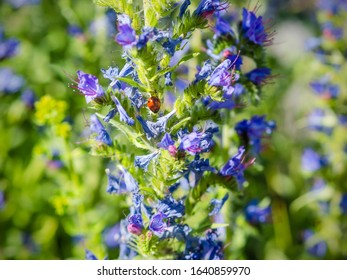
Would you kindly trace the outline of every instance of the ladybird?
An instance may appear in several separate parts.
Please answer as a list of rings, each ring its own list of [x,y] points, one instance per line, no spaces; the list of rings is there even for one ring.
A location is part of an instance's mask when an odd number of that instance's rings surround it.
[[[152,96],[148,99],[147,104],[148,107],[152,112],[157,113],[160,109],[161,103],[159,98],[154,96]]]

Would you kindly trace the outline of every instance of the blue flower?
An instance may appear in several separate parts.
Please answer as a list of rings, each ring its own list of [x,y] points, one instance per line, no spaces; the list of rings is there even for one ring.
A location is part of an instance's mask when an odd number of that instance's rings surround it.
[[[169,38],[163,43],[162,44],[163,47],[167,53],[171,56],[173,56],[175,53],[177,45],[178,45],[182,42],[182,38],[180,37],[176,39]]]
[[[345,0],[319,0],[317,4],[317,6],[318,8],[327,12],[333,15],[335,15],[339,13],[339,11],[347,10],[347,4]]]
[[[195,76],[194,84],[202,80],[208,79],[206,78],[211,75],[212,71],[212,65],[210,60],[206,60],[203,65],[203,66],[198,72]]]
[[[131,104],[138,109],[140,109],[145,103],[146,105],[146,101],[143,97],[143,96],[137,88],[132,87],[128,87],[126,88],[125,88],[124,92],[129,99],[131,100]]]
[[[133,178],[133,177],[123,166],[119,165],[119,167],[121,170],[123,174],[123,179],[126,186],[126,188],[128,191],[133,193],[138,192],[139,188],[137,181]]]
[[[143,226],[143,222],[141,214],[133,214],[128,217],[128,221],[129,223],[127,227],[127,230],[131,233],[135,235],[140,235],[142,232]]]
[[[30,89],[26,89],[22,92],[21,97],[21,99],[25,105],[28,109],[33,109],[36,99],[34,92]]]
[[[234,32],[231,27],[230,22],[229,22],[220,16],[218,16],[217,19],[214,30],[215,30],[216,37],[217,36],[225,36],[229,35],[231,36],[235,36]]]
[[[240,138],[247,144],[251,146],[255,154],[259,154],[261,147],[261,139],[267,135],[271,135],[276,126],[274,121],[266,121],[265,116],[261,116],[255,115],[249,120],[242,120],[236,124],[235,129]]]
[[[171,86],[173,85],[172,80],[172,74],[171,72],[167,72],[167,74],[166,72],[164,76],[165,80],[165,86]]]
[[[120,103],[117,97],[115,96],[111,96],[111,98],[114,102],[120,115],[120,120],[132,126],[135,122],[134,121],[131,117],[129,117],[125,110]]]
[[[151,222],[150,220],[149,228],[155,235],[160,236],[167,228],[167,223],[163,221],[168,217],[164,214],[159,212],[151,217]]]
[[[206,18],[212,15],[217,11],[220,11],[227,8],[227,6],[225,3],[224,5],[217,0],[201,0],[201,1],[195,11],[193,12],[193,16]]]
[[[123,67],[119,73],[119,68],[115,67],[110,67],[106,70],[104,69],[100,69],[103,74],[103,76],[111,81],[110,85],[109,85],[111,88],[121,90],[123,87],[124,83],[121,82],[117,79],[120,77],[125,77],[130,75],[134,75],[134,66],[132,62],[128,61]]]
[[[271,208],[270,206],[264,207],[260,207],[257,200],[254,200],[248,204],[245,210],[245,213],[246,219],[249,223],[254,224],[259,224],[266,223],[271,221]]]
[[[165,132],[166,126],[169,119],[170,118],[174,115],[176,111],[174,110],[162,117],[158,118],[156,122],[147,121],[145,120],[139,115],[135,118],[137,118],[146,134],[147,139],[150,140],[151,138],[155,138],[159,136],[160,134]]]
[[[340,90],[339,86],[328,82],[328,78],[326,77],[324,77],[319,80],[314,81],[310,83],[311,88],[315,91],[315,93],[325,99],[336,99],[338,96],[340,92]]]
[[[88,260],[98,260],[98,259],[90,250],[86,249],[85,250],[85,259]]]
[[[228,71],[233,65],[233,62],[229,59],[227,59],[222,62],[222,63],[218,65],[212,73],[209,81],[209,85],[214,86],[230,86],[232,78],[232,74]]]
[[[116,248],[120,246],[121,240],[120,223],[118,223],[113,226],[105,229],[102,235],[103,235],[103,239],[105,243],[108,248]]]
[[[242,187],[245,181],[244,176],[244,170],[250,165],[254,162],[254,159],[249,162],[249,163],[245,164],[243,163],[244,159],[245,148],[242,145],[238,150],[238,152],[231,158],[229,160],[220,171],[221,175],[226,176],[231,176],[235,177],[239,187]]]
[[[340,206],[341,211],[343,214],[347,214],[347,195],[346,193],[342,195],[339,206]],[[1,202],[1,198],[0,200]]]
[[[130,191],[127,187],[125,183],[122,179],[112,175],[109,169],[106,169],[106,173],[108,178],[107,192],[111,194],[120,194],[125,193]]]
[[[11,4],[14,8],[19,8],[26,5],[34,5],[40,3],[40,0],[7,0],[7,2]]]
[[[154,158],[158,157],[159,153],[158,151],[157,151],[150,154],[141,156],[136,156],[135,159],[135,166],[139,167],[145,170],[146,172],[148,169],[148,167],[150,163]]]
[[[170,146],[174,145],[175,143],[173,139],[171,137],[169,133],[165,133],[165,134],[162,139],[160,143],[159,142],[158,147],[164,149],[168,150]]]
[[[167,195],[164,199],[160,200],[156,207],[158,212],[164,214],[166,218],[169,218],[174,217],[179,218],[183,216],[185,212],[185,208],[183,202],[181,201],[176,201],[171,195]]]
[[[3,207],[4,209],[5,203],[5,199],[3,191],[0,190],[0,211]]]
[[[17,40],[12,38],[5,40],[3,38],[3,33],[0,27],[0,61],[11,57],[16,55],[18,51],[20,42]]]
[[[107,145],[110,146],[112,146],[112,140],[104,127],[95,114],[94,114],[90,116],[91,123],[90,128],[92,132],[97,134],[96,138],[94,138],[98,141],[102,142]]]
[[[188,7],[191,3],[191,1],[189,0],[184,0],[180,7],[179,16],[179,18],[182,18]]]
[[[117,43],[125,48],[130,48],[136,44],[136,34],[134,30],[131,26],[130,19],[128,16],[123,14],[124,15],[118,15],[118,24],[117,28],[119,33],[117,34],[115,39]]]
[[[339,40],[343,38],[344,30],[341,28],[337,27],[331,22],[325,22],[322,27],[323,28],[323,32],[324,36],[330,39],[331,40]]]
[[[208,171],[213,173],[217,173],[216,169],[210,165],[209,160],[209,159],[200,158],[200,156],[196,155],[193,161],[188,164],[187,169],[188,167],[187,173],[188,171],[187,176],[189,179],[189,183],[191,187],[195,187],[205,172]],[[188,173],[191,172],[190,174]]]
[[[306,148],[303,153],[301,158],[301,162],[303,170],[306,171],[310,172],[314,172],[327,165],[328,161],[326,157],[325,156],[321,156],[312,149],[310,148]]]
[[[243,8],[242,17],[242,32],[243,36],[254,43],[258,45],[266,45],[270,44],[272,40],[269,35],[268,35],[264,26],[263,21],[261,16],[257,17],[254,12],[250,11],[246,10],[248,9]]]
[[[0,92],[7,94],[15,93],[19,91],[24,84],[24,79],[20,76],[14,74],[10,68],[0,68]]]
[[[308,119],[308,127],[313,130],[317,131],[322,132],[328,135],[331,135],[333,131],[333,127],[325,126],[324,124],[326,116],[326,115],[325,111],[319,108],[316,108],[309,114]]]
[[[259,86],[265,83],[268,78],[270,77],[271,73],[271,69],[269,68],[264,67],[262,68],[257,68],[247,73],[246,72],[246,77],[254,84]]]
[[[116,115],[117,111],[114,107],[113,109],[110,110],[108,114],[107,114],[103,120],[104,122],[108,122]]]
[[[86,101],[88,103],[96,99],[102,98],[105,94],[104,90],[103,89],[100,85],[97,77],[90,74],[87,74],[80,70],[78,71],[77,72],[78,78],[78,82],[77,89],[81,91],[81,93],[85,95]]]
[[[303,238],[306,243],[307,247],[307,252],[313,256],[320,258],[324,257],[326,255],[327,249],[327,245],[325,241],[323,240],[318,240],[320,239],[314,240],[316,239],[315,234],[312,230],[305,230],[303,233]]]
[[[221,241],[218,241],[218,235],[215,230],[209,230],[206,234],[206,236],[201,238],[194,237],[190,236],[186,237],[186,247],[184,252],[182,258],[188,260],[219,260],[223,258],[223,245]]]
[[[211,202],[212,209],[209,214],[209,216],[215,215],[219,213],[227,200],[229,198],[229,194],[228,193],[220,200],[216,199],[212,199]]]
[[[208,109],[212,110],[213,111],[221,109],[226,109],[230,110],[236,107],[236,104],[234,100],[232,99],[227,99],[227,100],[219,102],[220,101],[212,101],[207,105]]]

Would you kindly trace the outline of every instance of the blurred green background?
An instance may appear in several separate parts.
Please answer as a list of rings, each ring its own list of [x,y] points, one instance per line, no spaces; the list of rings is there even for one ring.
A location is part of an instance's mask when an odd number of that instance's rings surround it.
[[[20,42],[18,54],[0,62],[0,68],[11,68],[13,73],[25,79],[22,87],[14,93],[0,93],[0,190],[4,197],[0,212],[0,259],[84,259],[85,248],[91,249],[98,257],[118,258],[118,248],[106,248],[103,239],[105,229],[113,226],[128,213],[126,196],[111,196],[106,193],[106,179],[105,171],[108,161],[91,156],[88,146],[88,136],[84,132],[89,118],[85,108],[85,100],[69,86],[78,69],[96,75],[104,82],[99,69],[122,63],[121,51],[112,38],[116,32],[114,13],[94,5],[91,0],[31,1],[39,3],[20,5],[21,1],[2,0],[0,4],[0,24],[6,38],[17,38]],[[305,40],[319,33],[319,27],[314,16],[314,1],[261,1],[260,13],[264,13],[266,18],[271,18],[277,32],[275,41],[268,51],[269,60],[276,76],[272,84],[266,86],[261,103],[244,111],[240,118],[248,118],[254,114],[266,114],[268,120],[276,120],[277,129],[255,168],[251,168],[246,175],[250,187],[245,190],[246,200],[257,199],[272,202],[272,223],[259,225],[248,224],[244,219],[238,218],[235,232],[227,232],[231,243],[225,251],[225,259],[316,259],[307,249],[315,242],[325,240],[328,247],[327,253],[317,258],[347,258],[346,219],[339,209],[340,195],[347,190],[346,155],[341,156],[323,176],[331,178],[329,188],[318,196],[309,194],[315,180],[301,170],[302,149],[316,137],[320,143],[334,143],[337,151],[346,131],[338,132],[332,136],[313,135],[306,128],[305,119],[313,107],[325,105],[312,94],[308,85],[320,71],[314,56],[305,51]],[[46,94],[59,101],[47,111],[59,112],[58,119],[64,122],[65,126],[47,130],[39,121],[32,104],[25,103],[25,90],[33,90],[36,101]],[[318,233],[317,238],[312,244],[305,243],[302,234],[308,228]],[[331,210],[327,214],[321,211],[320,202],[329,201]],[[228,217],[233,202],[232,198],[223,213]],[[231,1],[234,6],[242,5],[243,1]]]

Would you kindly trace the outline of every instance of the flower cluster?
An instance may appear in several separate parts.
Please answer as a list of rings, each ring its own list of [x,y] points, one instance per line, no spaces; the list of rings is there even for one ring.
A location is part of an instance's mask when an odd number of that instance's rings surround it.
[[[242,10],[242,19],[238,22],[228,22],[229,7],[225,2],[202,0],[196,9],[190,11],[190,0],[181,2],[178,17],[170,18],[170,24],[159,21],[175,9],[174,2],[167,1],[165,10],[149,1],[143,1],[143,20],[135,7],[122,0],[118,2],[103,0],[95,3],[113,8],[117,14],[117,32],[114,41],[123,48],[124,65],[119,68],[115,66],[102,70],[103,77],[110,81],[107,87],[102,86],[96,73],[91,74],[77,71],[77,78],[71,86],[84,96],[89,107],[96,111],[91,115],[90,129],[96,141],[92,143],[96,155],[113,159],[113,167],[106,169],[108,180],[107,192],[111,194],[124,195],[131,198],[127,217],[105,232],[104,236],[107,246],[119,247],[120,258],[127,259],[138,255],[142,257],[164,257],[186,259],[223,259],[223,243],[221,231],[215,224],[230,194],[219,195],[220,190],[225,189],[231,194],[241,192],[246,185],[247,170],[255,161],[262,149],[262,139],[272,134],[275,127],[274,122],[265,120],[265,116],[254,116],[250,119],[237,123],[234,128],[241,141],[236,138],[224,144],[222,127],[230,125],[223,119],[234,109],[243,107],[247,100],[259,101],[264,84],[272,76],[264,58],[264,49],[271,41],[272,35],[268,30],[261,16],[257,16],[255,11]],[[216,31],[213,37],[206,41],[207,53],[191,53],[190,48],[190,39],[195,29],[207,29],[209,25]],[[268,209],[261,211],[253,211],[250,223],[270,221]],[[192,81],[186,67],[187,61],[196,61],[199,65]],[[254,69],[243,72],[242,65],[245,58],[254,60]],[[197,210],[202,207],[201,198],[207,194],[210,198],[210,209]],[[192,221],[204,211],[209,214],[197,223]],[[166,101],[169,94],[173,95],[174,103]]]
[[[327,221],[333,214],[333,209],[337,209],[341,216],[345,215],[345,201],[346,193],[345,184],[337,178],[345,177],[346,149],[346,140],[342,135],[344,135],[346,112],[340,105],[346,102],[344,94],[347,88],[344,81],[340,80],[339,76],[347,64],[346,47],[344,43],[346,34],[344,28],[346,21],[347,10],[346,1],[328,1],[322,0],[317,2],[317,16],[321,29],[321,37],[309,39],[308,47],[315,55],[319,63],[318,70],[309,86],[317,100],[316,104],[307,119],[307,127],[311,133],[311,139],[315,139],[311,143],[311,147],[307,147],[303,150],[301,160],[302,170],[312,188],[304,195],[315,201],[319,212],[325,215],[318,214],[315,218],[315,224],[319,225],[318,229],[310,228],[303,229],[302,238],[309,254],[318,258],[324,258],[329,250],[329,239],[324,238],[322,234]],[[337,63],[333,58],[337,56],[341,57]]]

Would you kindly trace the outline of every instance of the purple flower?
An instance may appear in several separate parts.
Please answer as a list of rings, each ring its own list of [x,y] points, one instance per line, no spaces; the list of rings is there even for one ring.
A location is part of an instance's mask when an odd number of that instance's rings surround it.
[[[208,132],[201,132],[193,131],[192,133],[186,134],[181,138],[181,142],[178,148],[181,150],[185,150],[186,151],[192,155],[203,152],[207,152],[211,149],[214,144],[213,139],[212,141],[213,134]]]
[[[28,109],[32,109],[34,108],[34,104],[36,100],[36,99],[35,95],[33,91],[29,89],[25,89],[22,93],[21,95],[21,99],[25,105]]]
[[[268,78],[270,77],[271,73],[271,69],[269,68],[264,67],[262,68],[257,68],[247,73],[246,72],[246,77],[254,84],[259,86],[265,83]]]
[[[131,26],[130,18],[126,15],[118,15],[118,31],[119,33],[117,34],[115,39],[117,43],[125,48],[130,48],[136,44],[136,34],[134,30]]]
[[[176,201],[170,194],[163,199],[159,201],[158,205],[156,207],[158,212],[163,214],[164,216],[165,214],[165,218],[169,218],[174,217],[179,218],[183,216],[185,212],[185,208],[183,202],[181,201]]]
[[[149,228],[155,235],[160,236],[167,228],[167,223],[163,221],[168,217],[164,214],[159,212],[159,213],[156,214],[152,216],[150,221]]]
[[[94,114],[90,116],[91,123],[90,128],[92,132],[97,134],[96,138],[95,139],[109,146],[112,146],[113,142],[108,133],[104,127],[95,114]]]
[[[228,71],[233,65],[233,62],[229,59],[227,59],[222,62],[222,63],[218,65],[212,73],[209,81],[209,85],[214,86],[229,86],[231,83],[232,78],[232,74]]]
[[[97,77],[90,74],[87,74],[80,70],[78,71],[77,72],[78,78],[78,82],[77,89],[82,92],[81,93],[85,95],[86,101],[88,103],[96,99],[102,98],[105,94],[105,93],[103,89],[100,85]]]
[[[306,243],[307,247],[307,252],[313,256],[320,258],[324,257],[326,255],[327,249],[327,245],[325,241],[323,240],[313,240],[317,238],[314,237],[315,233],[311,230],[305,230],[303,233],[303,238]]]
[[[322,156],[321,156],[312,149],[310,148],[308,148],[304,150],[304,151],[301,158],[301,164],[304,171],[310,172],[314,172],[327,165],[328,161],[326,157]]]
[[[111,96],[111,98],[114,102],[120,115],[120,120],[132,126],[135,122],[134,121],[131,117],[129,117],[125,110],[120,103],[117,97],[115,96]]]
[[[10,68],[0,68],[0,92],[7,94],[15,93],[19,91],[24,84],[24,79],[20,76],[14,74]]]
[[[165,132],[166,126],[169,119],[174,115],[176,111],[174,110],[162,117],[158,118],[156,122],[147,121],[143,119],[140,115],[136,116],[146,134],[147,139],[150,140],[151,138],[155,138],[159,136],[160,134]]]
[[[247,221],[252,224],[260,224],[270,222],[271,218],[271,208],[270,206],[264,207],[262,207],[258,205],[258,201],[254,200],[253,201],[249,203],[245,210],[245,213]]]
[[[157,157],[158,157],[159,153],[158,151],[157,151],[150,154],[141,156],[136,156],[135,159],[135,166],[139,167],[145,170],[146,172],[148,169],[148,167],[151,161]]]
[[[229,196],[228,192],[221,200],[216,199],[212,199],[210,203],[211,203],[212,209],[209,214],[209,216],[212,216],[218,214],[221,210],[225,203],[229,197]]]
[[[108,248],[116,248],[120,246],[121,240],[120,223],[118,223],[113,226],[109,228],[106,228],[103,233],[103,239],[105,243]]]
[[[310,83],[311,88],[315,91],[315,93],[325,99],[336,99],[338,96],[340,92],[340,89],[338,85],[335,85],[328,82],[328,78],[326,77],[324,77],[319,80],[314,81]]]
[[[246,10],[248,9],[243,8],[242,17],[243,15],[242,22],[242,32],[243,36],[254,43],[258,45],[268,45],[270,44],[272,40],[268,34],[267,33],[261,16],[257,17],[254,12],[250,11]]]
[[[236,124],[235,129],[237,133],[244,142],[252,147],[255,154],[259,154],[261,147],[261,141],[263,137],[267,135],[271,135],[276,126],[274,121],[266,121],[265,116],[261,116],[255,115],[249,120],[244,120]]]

